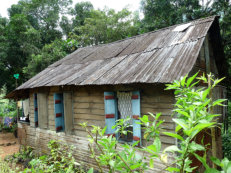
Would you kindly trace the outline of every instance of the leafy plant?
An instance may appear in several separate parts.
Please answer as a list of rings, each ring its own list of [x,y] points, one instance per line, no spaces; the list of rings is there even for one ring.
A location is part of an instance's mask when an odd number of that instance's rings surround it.
[[[0,89],[0,117],[15,117],[17,114],[16,103],[13,101],[9,101],[8,99],[4,99],[4,97],[6,94],[6,87],[4,87]]]
[[[133,132],[126,130],[131,126],[127,123],[130,119],[129,118],[125,119],[120,119],[116,121],[116,125],[112,127],[115,129],[115,133],[118,134],[117,139],[114,135],[106,136],[104,134],[107,127],[103,129],[96,126],[91,126],[94,128],[90,131],[88,128],[87,123],[82,123],[81,125],[86,131],[89,135],[89,142],[90,140],[89,148],[92,154],[92,158],[94,158],[99,168],[100,172],[103,172],[103,167],[107,167],[110,173],[119,172],[129,173],[132,172],[137,172],[141,173],[148,169],[148,165],[144,153],[149,153],[150,155],[149,162],[149,166],[153,168],[154,162],[154,158],[161,158],[160,152],[161,148],[160,133],[160,125],[164,122],[158,119],[161,115],[160,113],[156,115],[149,113],[154,120],[154,121],[149,120],[149,115],[144,115],[141,119],[140,117],[141,122],[140,123],[143,127],[144,131],[144,136],[147,141],[151,142],[151,144],[146,143],[144,147],[138,148],[137,145],[140,141],[138,141],[132,144],[128,143],[123,144],[118,142],[121,134],[126,135]],[[143,152],[143,155],[138,154],[137,151]],[[121,148],[121,150],[117,150],[117,147]],[[95,154],[99,152],[101,154]]]
[[[110,173],[118,172],[142,172],[147,169],[147,165],[146,163],[142,161],[142,157],[138,154],[136,152],[137,149],[134,147],[140,142],[138,141],[132,144],[127,143],[119,145],[118,140],[113,135],[107,136],[105,136],[106,126],[104,129],[100,129],[102,128],[95,126],[91,126],[94,128],[90,131],[87,126],[87,123],[82,123],[81,125],[86,131],[89,135],[89,149],[91,152],[91,156],[93,157],[96,162],[100,171],[100,172],[104,172],[102,167],[107,167]],[[117,128],[116,132],[118,132],[122,133],[126,135],[127,133],[125,129],[126,129],[126,123],[121,123],[125,121],[130,121],[128,119],[123,121],[122,120],[118,121],[114,127],[115,128]],[[117,150],[117,146],[123,147],[122,148],[122,150]],[[99,154],[95,154],[98,153],[99,151]]]
[[[76,162],[72,154],[73,150],[73,148],[54,140],[51,140],[48,145],[49,151],[50,149],[50,154],[41,156],[41,157],[33,159],[29,163],[31,167],[32,168],[27,168],[22,172],[24,173],[28,173],[30,172],[35,173],[39,172],[54,173],[52,172],[61,173],[83,173],[84,171],[80,166],[80,164]]]
[[[216,118],[220,115],[212,113],[213,107],[218,105],[223,106],[222,103],[226,100],[220,99],[213,101],[211,95],[213,88],[223,79],[215,79],[210,73],[207,78],[204,76],[198,77],[196,82],[193,81],[197,76],[198,73],[193,76],[188,78],[187,76],[183,77],[180,81],[174,81],[173,84],[168,84],[166,90],[172,89],[175,90],[176,98],[176,102],[174,110],[173,110],[175,117],[173,120],[176,124],[175,133],[167,132],[163,133],[174,138],[180,141],[178,146],[171,146],[166,148],[163,152],[172,152],[176,154],[176,159],[175,161],[176,167],[168,167],[167,170],[172,172],[174,171],[182,173],[187,172],[191,172],[197,167],[191,167],[192,160],[190,158],[193,154],[196,158],[200,157],[196,154],[197,151],[201,151],[205,153],[207,149],[202,140],[201,144],[196,143],[196,138],[199,133],[206,130],[217,126]],[[201,82],[208,84],[208,88],[198,87],[199,88],[194,87]],[[204,159],[203,162],[207,162]]]
[[[10,163],[22,164],[26,167],[27,167],[29,162],[35,157],[35,155],[33,151],[33,148],[32,148],[28,146],[21,146],[20,150],[19,152],[5,158],[5,162],[6,161]]]
[[[6,162],[1,160],[0,158],[0,169],[1,173],[15,173],[15,171],[10,167],[9,163]]]

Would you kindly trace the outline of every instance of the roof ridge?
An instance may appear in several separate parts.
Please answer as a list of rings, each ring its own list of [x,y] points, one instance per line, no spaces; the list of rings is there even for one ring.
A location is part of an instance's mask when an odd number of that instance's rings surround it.
[[[105,43],[96,45],[91,45],[83,47],[79,47],[81,48],[84,49],[82,48],[87,48],[91,47],[91,48],[95,47],[99,47],[112,44],[119,42],[117,43],[127,40],[132,39],[137,37],[144,36],[144,35],[153,33],[165,30],[171,28],[181,25],[183,25],[189,23],[200,21],[201,21],[211,18],[212,20],[212,17],[214,21],[215,19],[216,18],[220,16],[214,15],[213,16],[209,16],[207,17],[194,20],[185,22],[178,24],[177,24],[170,26],[166,27],[156,30],[140,34],[130,37],[125,38],[121,40],[114,41],[109,43]],[[204,22],[202,22],[199,24],[203,23],[210,22],[208,21]],[[75,52],[74,50],[73,54]],[[195,23],[194,25],[196,25]]]

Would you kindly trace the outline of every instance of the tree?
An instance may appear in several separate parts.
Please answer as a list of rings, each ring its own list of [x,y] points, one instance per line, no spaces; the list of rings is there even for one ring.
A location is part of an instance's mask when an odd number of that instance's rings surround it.
[[[77,40],[81,46],[92,45],[97,45],[99,44],[112,42],[114,41],[123,39],[137,34],[138,33],[138,29],[133,25],[133,17],[130,11],[126,9],[124,9],[118,12],[114,12],[116,11],[112,9],[104,9],[103,11],[97,10],[92,10],[91,13],[90,17],[86,18],[84,21],[84,25],[76,27],[75,27],[71,37],[72,38]]]
[[[63,36],[62,32],[59,25],[60,16],[67,13],[68,7],[71,3],[71,0],[20,0],[17,4],[13,5],[8,9],[9,15],[9,22],[5,19],[0,17],[0,49],[1,51],[0,56],[0,60],[1,78],[0,87],[2,87],[5,83],[8,91],[15,89],[15,79],[13,78],[13,74],[20,73],[19,84],[31,77],[31,73],[35,74],[39,71],[30,72],[24,73],[23,69],[26,68],[31,61],[32,57],[41,54],[40,51],[47,48],[42,49],[45,45],[49,45],[51,43],[55,40],[61,40]],[[62,47],[59,47],[60,51],[62,51]],[[55,57],[58,59],[60,56]],[[47,62],[51,62],[48,59]]]
[[[91,12],[94,8],[92,4],[90,3],[92,2],[80,2],[75,5],[74,9],[72,9],[71,13],[74,17],[75,16],[73,20],[73,27],[85,25],[84,24],[85,19],[90,17],[91,16]]]
[[[90,17],[91,16],[91,12],[94,8],[91,2],[78,2],[80,3],[76,3],[74,8],[70,10],[70,14],[74,17],[73,18],[71,21],[67,18],[69,17],[63,16],[60,24],[60,25],[64,33],[68,38],[69,34],[70,33],[71,33],[75,27],[79,27],[84,25],[84,23],[85,19]],[[76,32],[75,34],[81,34]]]
[[[204,3],[204,1],[196,0],[142,0],[141,3],[141,10],[143,11],[144,15],[143,23],[147,31],[158,29],[176,24],[184,22],[189,21],[208,16],[212,15],[213,13],[211,6],[211,1],[207,1],[207,3]]]

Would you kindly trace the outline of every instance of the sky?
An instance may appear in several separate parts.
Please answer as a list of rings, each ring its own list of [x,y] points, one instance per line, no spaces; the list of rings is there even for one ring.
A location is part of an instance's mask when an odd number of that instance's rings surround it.
[[[86,1],[90,1],[97,10],[98,8],[102,9],[106,6],[110,8],[112,8],[118,11],[122,9],[128,5],[129,9],[132,11],[140,10],[139,9],[141,0],[85,0]],[[18,0],[0,0],[0,15],[3,17],[8,17],[7,9],[13,4],[17,4]],[[73,4],[77,4],[75,3],[83,1],[83,0],[73,0]]]

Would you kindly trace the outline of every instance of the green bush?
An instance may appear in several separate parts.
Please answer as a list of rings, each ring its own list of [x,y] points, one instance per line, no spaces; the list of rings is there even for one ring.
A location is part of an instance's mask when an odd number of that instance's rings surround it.
[[[229,127],[228,130],[226,128],[224,132],[223,130],[222,139],[222,144],[224,157],[228,157],[226,158],[231,159],[231,144],[230,146],[231,142],[231,127]],[[227,117],[226,121],[229,121],[225,123],[230,124],[231,120],[230,121],[231,109],[231,103],[229,100],[228,105],[228,119]]]
[[[32,148],[28,146],[22,146],[19,152],[5,158],[5,162],[6,161],[10,163],[14,163],[18,164],[19,163],[24,165],[25,167],[28,166],[29,161],[31,161],[34,157],[35,159],[35,155]]]
[[[15,171],[13,171],[7,162],[3,161],[0,159],[0,172],[3,173],[15,173]]]
[[[25,173],[35,173],[39,172],[54,173],[84,173],[85,171],[81,168],[79,163],[76,162],[72,154],[73,150],[73,148],[67,145],[66,145],[54,140],[51,140],[48,145],[49,150],[49,154],[48,155],[44,155],[38,158],[33,159],[28,163],[31,168],[27,168],[22,172]]]
[[[227,133],[222,135],[222,139],[223,151],[224,156],[231,160],[231,144],[230,146],[231,142],[231,134],[230,129]]]
[[[15,117],[17,115],[16,102],[8,100],[9,99],[4,99],[5,94],[6,96],[6,91],[5,87],[4,87],[0,89],[0,117]]]

